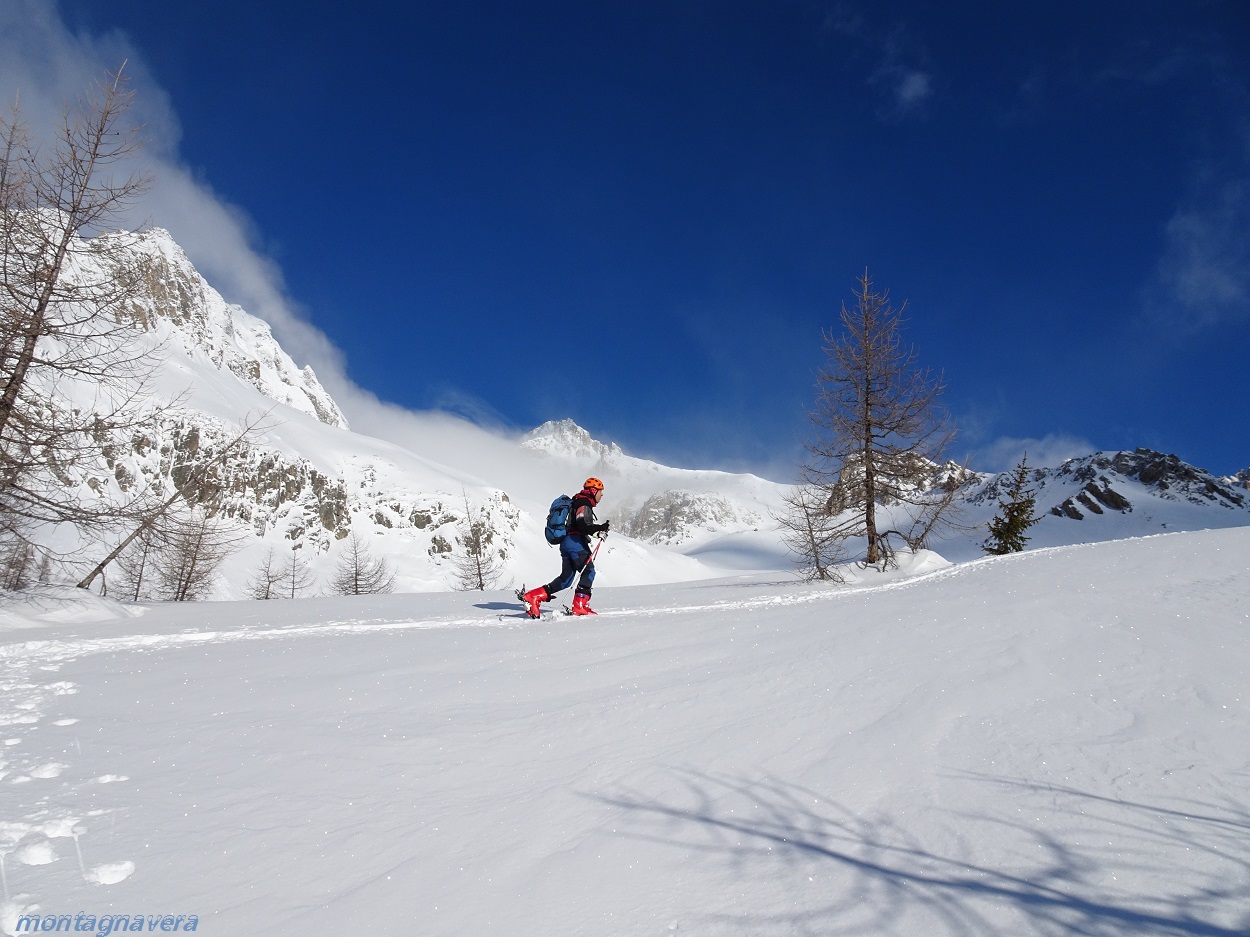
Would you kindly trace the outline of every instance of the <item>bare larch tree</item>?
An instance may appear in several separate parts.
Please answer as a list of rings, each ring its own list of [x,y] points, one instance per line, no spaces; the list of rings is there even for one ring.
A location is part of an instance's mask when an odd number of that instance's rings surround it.
[[[291,554],[283,568],[280,584],[282,594],[287,598],[294,599],[300,597],[312,588],[315,583],[315,577],[311,570],[309,562],[301,556],[298,545],[292,548]]]
[[[867,540],[866,563],[873,564],[889,560],[893,552],[889,539],[894,534],[914,549],[949,515],[955,503],[949,484],[938,484],[936,470],[955,431],[938,401],[945,387],[942,377],[918,366],[915,349],[904,344],[901,334],[906,303],[895,309],[887,292],[877,292],[867,271],[859,278],[853,309],[841,304],[841,333],[825,330],[822,334],[826,364],[818,373],[816,402],[809,414],[814,433],[807,446],[809,457],[800,469],[806,492],[797,500],[808,511],[818,496],[829,522],[818,525],[826,544],[863,536]],[[882,529],[877,507],[888,504],[903,505],[908,519],[907,530]]]
[[[190,508],[167,514],[163,519],[164,541],[155,558],[155,570],[159,586],[159,598],[172,601],[193,601],[205,598],[211,593],[218,566],[239,546],[244,534],[201,508]]]
[[[245,586],[245,591],[249,598],[260,600],[269,600],[281,597],[281,592],[279,586],[283,577],[283,570],[276,562],[276,551],[270,546],[261,562],[256,568]]]
[[[33,527],[66,522],[82,527],[113,521],[124,508],[105,499],[75,495],[85,487],[72,484],[74,465],[84,458],[98,457],[103,440],[151,417],[151,407],[142,407],[142,383],[154,362],[134,339],[134,327],[119,313],[143,276],[129,259],[129,235],[99,233],[145,191],[150,180],[131,169],[140,134],[124,120],[133,99],[120,70],[99,83],[74,106],[67,108],[56,141],[44,147],[31,140],[16,105],[9,117],[0,117],[0,540],[28,542]]]
[[[462,492],[465,510],[465,516],[458,539],[465,551],[453,557],[453,582],[458,591],[484,591],[498,586],[503,574],[497,554],[492,544],[494,532],[486,515],[482,512],[474,513],[466,492]]]
[[[784,498],[785,509],[774,516],[781,529],[783,543],[799,561],[798,567],[803,579],[840,582],[844,580],[836,567],[846,556],[846,538],[840,534],[838,522],[826,509],[828,498],[827,492],[819,486],[807,484],[796,485]]]
[[[265,600],[299,597],[312,587],[315,580],[307,560],[301,557],[298,546],[293,546],[286,562],[279,564],[275,548],[269,548],[247,583],[246,592],[251,599]]]
[[[193,601],[205,598],[212,592],[218,567],[241,543],[245,535],[222,518],[198,507],[183,505],[163,514],[157,522],[144,528],[139,536],[130,540],[127,547],[116,559],[117,576],[110,594],[132,601],[147,599],[174,601]]]
[[[330,586],[333,593],[343,595],[379,594],[393,591],[396,575],[388,562],[383,559],[373,557],[360,534],[353,532],[347,538],[331,579]]]

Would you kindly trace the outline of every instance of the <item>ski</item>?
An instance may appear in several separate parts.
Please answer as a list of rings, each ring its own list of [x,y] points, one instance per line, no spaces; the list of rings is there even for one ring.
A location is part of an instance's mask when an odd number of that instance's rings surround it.
[[[554,621],[557,617],[562,617],[552,610],[544,610],[537,619],[531,617],[528,613],[523,611],[518,613],[502,613],[498,615],[498,620],[502,622],[529,621]]]

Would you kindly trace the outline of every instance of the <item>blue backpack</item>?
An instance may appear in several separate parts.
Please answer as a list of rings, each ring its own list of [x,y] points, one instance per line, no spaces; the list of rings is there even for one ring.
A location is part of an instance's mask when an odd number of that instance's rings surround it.
[[[548,513],[544,533],[547,540],[550,544],[559,544],[567,534],[572,510],[572,498],[567,495],[561,495],[552,502]]]

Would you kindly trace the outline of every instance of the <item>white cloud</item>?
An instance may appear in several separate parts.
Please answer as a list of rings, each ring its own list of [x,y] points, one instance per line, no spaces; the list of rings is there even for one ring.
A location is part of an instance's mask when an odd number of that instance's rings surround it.
[[[921,44],[912,39],[903,25],[896,26],[887,34],[872,24],[862,12],[849,4],[837,3],[826,12],[819,31],[822,39],[833,36],[846,39],[853,59],[860,62],[876,62],[875,66],[868,64],[869,75],[867,82],[884,100],[879,115],[883,120],[892,121],[918,114],[935,94],[933,74],[912,63],[926,58]]]
[[[1166,225],[1166,246],[1153,283],[1147,288],[1145,301],[1148,312],[1158,323],[1191,331],[1244,322],[1250,315],[1250,176],[1202,186],[1204,193],[1177,209]]]
[[[1056,467],[1069,458],[1086,455],[1098,451],[1098,447],[1083,438],[1060,434],[1049,434],[1041,438],[1001,437],[971,452],[969,467],[977,471],[1000,472],[1010,470],[1025,454],[1031,467]]]
[[[900,28],[884,42],[881,54],[881,61],[869,79],[869,85],[877,89],[885,97],[885,118],[895,120],[919,114],[934,95],[933,76],[911,62],[922,56]]]
[[[920,106],[932,96],[932,84],[929,74],[916,70],[902,69],[896,77],[894,92],[896,106],[901,111],[910,111]]]

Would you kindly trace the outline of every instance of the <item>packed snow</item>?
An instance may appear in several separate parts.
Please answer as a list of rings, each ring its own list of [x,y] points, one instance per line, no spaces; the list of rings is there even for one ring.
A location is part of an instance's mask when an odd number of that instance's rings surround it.
[[[922,552],[889,574],[851,568],[846,586],[803,584],[779,572],[649,586],[613,586],[612,564],[602,561],[594,618],[527,620],[506,591],[131,607],[49,588],[0,602],[2,932],[65,918],[85,933],[161,924],[208,934],[609,936],[614,935],[1242,935],[1250,933],[1250,527],[1049,548],[958,564]]]

